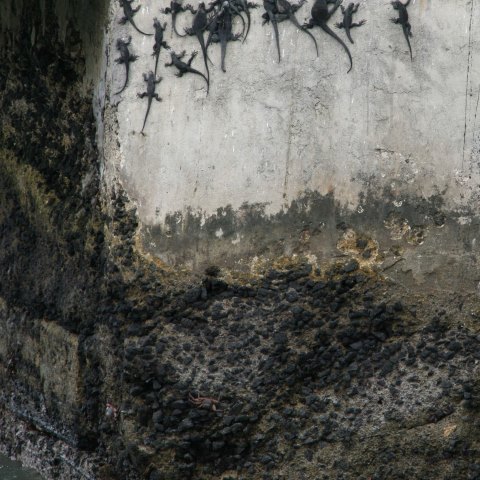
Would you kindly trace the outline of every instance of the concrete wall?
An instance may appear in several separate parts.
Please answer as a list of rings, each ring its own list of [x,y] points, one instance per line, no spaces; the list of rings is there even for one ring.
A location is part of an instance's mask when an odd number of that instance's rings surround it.
[[[426,201],[457,223],[472,223],[470,213],[478,206],[479,158],[478,108],[480,93],[480,3],[473,1],[416,0],[408,7],[412,29],[413,63],[410,59],[401,27],[389,22],[396,14],[387,2],[362,2],[356,19],[367,19],[367,25],[352,31],[356,43],[350,47],[354,61],[353,71],[347,75],[348,59],[341,47],[319,29],[311,30],[318,42],[320,54],[317,59],[311,39],[287,22],[280,24],[281,63],[277,62],[272,26],[261,26],[262,6],[252,13],[253,25],[245,43],[237,42],[228,44],[225,74],[219,68],[220,47],[212,47],[211,88],[208,97],[203,80],[191,74],[177,79],[173,68],[163,68],[170,55],[163,49],[158,74],[164,78],[157,90],[164,102],[153,104],[143,137],[140,133],[147,104],[136,95],[146,89],[141,75],[153,68],[152,39],[117,23],[122,14],[117,2],[111,2],[107,86],[105,169],[107,182],[120,181],[138,208],[144,248],[168,263],[196,268],[210,262],[239,266],[249,257],[298,251],[320,254],[339,239],[334,227],[341,221],[360,215],[354,223],[378,230],[368,232],[374,236],[387,233],[383,224],[392,212],[411,224],[407,210],[419,211],[416,205]],[[161,15],[158,9],[168,3],[144,0],[135,20],[142,29],[153,32],[152,17],[169,22],[166,39],[175,51],[199,49],[194,38],[179,38],[171,32],[169,17]],[[287,245],[295,227],[284,216],[296,217],[300,208],[307,224],[311,224],[313,205],[324,233],[317,248]],[[124,69],[115,63],[117,37],[132,35],[132,51],[140,57],[132,66],[131,83],[121,96],[113,95],[123,83]],[[302,7],[296,16],[302,21],[310,16],[311,3]],[[188,13],[179,17],[179,27],[187,26],[193,17]],[[201,54],[192,65],[203,71]],[[340,10],[331,23],[340,21]]]

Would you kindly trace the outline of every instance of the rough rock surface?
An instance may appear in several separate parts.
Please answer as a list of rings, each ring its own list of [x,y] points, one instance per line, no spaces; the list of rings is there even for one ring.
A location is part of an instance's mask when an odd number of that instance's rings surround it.
[[[81,61],[80,35],[72,22],[67,44],[58,40],[54,2],[45,1],[46,15],[42,17],[37,1],[18,2],[16,14],[25,19],[17,33],[10,32],[8,54],[3,51],[0,63],[0,332],[0,442],[2,450],[37,468],[46,478],[115,480],[286,479],[428,479],[460,480],[480,478],[480,341],[478,296],[469,289],[435,293],[436,274],[426,277],[427,290],[407,288],[386,278],[400,256],[379,268],[379,242],[339,221],[335,227],[335,254],[326,255],[320,266],[299,255],[279,256],[269,264],[260,264],[254,274],[236,274],[212,265],[199,277],[166,266],[142,253],[138,239],[138,217],[122,187],[102,184],[91,94],[85,88],[86,62]],[[423,243],[422,228],[407,228],[401,216],[390,215],[386,228],[413,246]],[[415,215],[427,217],[431,230],[450,225],[439,205],[421,204]],[[44,17],[45,33],[32,45],[32,26],[39,32]],[[105,16],[106,5],[99,2],[93,13]],[[474,236],[461,237],[467,253]],[[463,286],[459,274],[451,281]]]

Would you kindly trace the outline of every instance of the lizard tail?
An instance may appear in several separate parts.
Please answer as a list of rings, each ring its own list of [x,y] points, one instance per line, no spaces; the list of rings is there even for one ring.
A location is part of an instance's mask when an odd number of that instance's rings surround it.
[[[150,109],[151,105],[151,97],[149,97],[149,101],[146,113],[143,124],[142,129],[140,133],[143,135],[145,134],[143,133],[146,123]]]
[[[409,37],[408,35],[405,35],[409,49],[410,53],[411,60],[413,63],[413,56],[410,42]]]
[[[127,81],[126,80],[122,88],[122,89],[115,93],[115,95],[118,95],[124,91],[127,85]]]
[[[126,74],[125,81],[123,87],[119,91],[114,94],[117,95],[118,95],[124,91],[127,85],[128,81],[129,74],[128,70],[128,66],[126,70]]]
[[[238,9],[234,7],[233,8],[233,9],[237,14],[240,18],[242,23],[242,37],[245,34],[246,24],[245,20]]]
[[[317,57],[319,56],[318,47],[316,40],[312,33],[310,32],[305,28],[300,25],[294,14],[290,13],[289,17],[291,21],[299,30],[303,31],[312,38],[313,41],[315,45]]]
[[[225,65],[226,47],[226,41],[222,41],[221,44],[221,68],[224,73],[226,72]]]
[[[278,54],[278,61],[280,64],[281,59],[280,48],[279,37],[278,26],[275,18],[273,13],[269,11],[268,14],[272,23],[274,30],[275,37]]]
[[[175,22],[174,24],[173,22],[172,26],[175,33],[180,37],[186,37],[187,35],[188,34],[183,34],[183,35],[178,32],[176,26]]]
[[[245,35],[243,40],[242,43],[244,43],[248,35],[250,29],[251,23],[251,17],[249,12],[247,8],[246,14],[247,18],[247,26]]]
[[[350,29],[347,29],[346,33],[349,40],[353,45],[354,43],[354,42],[351,36],[351,34]]]
[[[201,47],[204,59],[204,62],[207,74],[208,80],[209,78],[208,58],[208,56],[203,36],[203,32],[200,32],[196,34]]]
[[[156,76],[157,70],[158,65],[159,57],[160,52],[158,52],[158,54],[156,56],[155,66],[155,70],[154,71]]]
[[[206,81],[207,85],[207,96],[209,92],[209,81],[205,75],[199,71],[195,69],[192,69],[191,72],[196,74],[200,76]]]
[[[348,56],[350,61],[350,67],[348,71],[346,72],[348,73],[352,70],[353,66],[353,62],[350,51],[349,50],[346,44],[330,29],[326,23],[321,23],[321,28],[328,34],[332,37],[339,43],[342,45]]]
[[[140,30],[136,25],[133,20],[130,20],[130,21],[132,25],[135,29],[137,31],[142,34],[146,36],[152,36],[154,35],[150,33],[146,33]]]

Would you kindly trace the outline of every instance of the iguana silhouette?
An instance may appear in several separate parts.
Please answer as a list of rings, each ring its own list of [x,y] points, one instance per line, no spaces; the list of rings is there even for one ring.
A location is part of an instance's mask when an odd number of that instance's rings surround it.
[[[180,37],[184,37],[187,35],[183,34],[183,35],[178,32],[176,26],[176,19],[178,14],[186,11],[191,10],[192,6],[188,5],[185,7],[182,6],[181,1],[176,0],[172,0],[169,7],[159,10],[164,14],[171,14],[172,20],[172,28],[175,33]]]
[[[156,17],[154,19],[155,39],[155,43],[154,43],[152,56],[155,56],[155,68],[154,73],[156,75],[161,47],[169,48],[168,44],[163,40],[163,35],[166,28],[166,23],[162,26]]]
[[[147,119],[151,107],[152,99],[154,98],[161,103],[162,99],[155,92],[156,84],[160,83],[163,77],[159,77],[157,81],[154,73],[151,71],[147,74],[143,74],[144,81],[147,82],[147,91],[142,93],[137,94],[139,98],[144,98],[146,95],[148,98],[148,105],[141,132],[140,132],[143,136],[143,132]]]
[[[141,8],[139,6],[133,10],[131,4],[135,0],[119,0],[120,6],[123,7],[124,16],[119,22],[120,24],[124,24],[129,21],[133,27],[140,33],[147,36],[152,36],[153,34],[146,33],[140,30],[136,25],[133,19],[134,14]]]
[[[176,54],[173,50],[170,51],[171,59],[171,63],[165,63],[165,67],[175,66],[179,71],[175,75],[180,78],[186,73],[192,73],[200,76],[206,80],[207,86],[207,96],[209,92],[209,81],[205,75],[199,71],[191,67],[191,63],[198,53],[199,52],[194,51],[191,55],[190,59],[186,63],[181,60],[185,55],[187,51],[183,51],[180,55]]]
[[[132,41],[130,36],[127,41],[121,39],[117,39],[116,46],[120,53],[120,57],[115,60],[116,63],[125,65],[126,73],[125,81],[122,89],[115,93],[115,95],[122,93],[125,89],[128,83],[129,79],[129,71],[130,63],[135,61],[138,57],[136,55],[132,55],[129,51],[128,47]]]
[[[319,26],[324,31],[342,45],[348,55],[350,62],[350,67],[347,73],[349,73],[353,66],[353,61],[349,50],[347,46],[330,28],[327,24],[328,21],[340,6],[343,0],[316,0],[312,8],[311,13],[312,18],[303,26],[310,29],[315,26]],[[329,11],[328,4],[334,4],[333,8]]]
[[[199,42],[202,52],[204,59],[205,66],[207,74],[208,82],[209,84],[209,74],[207,49],[206,49],[204,37],[204,32],[208,27],[208,21],[207,14],[215,8],[212,6],[207,9],[204,2],[201,2],[199,5],[197,10],[191,9],[191,12],[195,15],[193,21],[191,28],[185,30],[188,35],[196,36]]]
[[[341,9],[343,16],[342,22],[337,23],[336,27],[340,29],[344,28],[347,36],[350,42],[354,44],[351,34],[350,29],[355,27],[359,27],[365,24],[367,20],[363,20],[358,23],[353,23],[353,14],[357,12],[359,7],[359,3],[355,4],[352,2],[345,8],[342,4]]]
[[[211,41],[218,41],[221,45],[221,68],[223,72],[226,72],[225,65],[225,61],[227,42],[230,41],[237,41],[241,36],[241,34],[233,34],[232,25],[233,15],[231,11],[229,2],[225,0],[220,10],[213,21],[215,26],[215,31],[210,33],[207,44]]]
[[[412,62],[413,58],[411,46],[409,38],[413,36],[411,32],[411,25],[409,22],[409,18],[407,8],[411,0],[407,0],[405,4],[398,0],[390,2],[394,9],[398,11],[399,18],[392,18],[391,21],[396,24],[400,24],[402,26],[403,32],[407,42],[409,49]]]

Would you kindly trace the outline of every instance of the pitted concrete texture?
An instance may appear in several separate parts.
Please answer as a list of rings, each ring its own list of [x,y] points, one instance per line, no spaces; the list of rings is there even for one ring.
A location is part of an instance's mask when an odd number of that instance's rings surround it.
[[[356,19],[367,19],[367,24],[352,31],[356,45],[349,45],[354,61],[353,71],[347,75],[348,59],[341,46],[319,29],[311,30],[318,41],[320,54],[317,59],[312,40],[288,22],[280,24],[281,64],[277,62],[272,26],[261,26],[262,7],[252,11],[252,27],[246,43],[232,42],[227,46],[226,73],[221,72],[218,44],[208,50],[212,59],[210,95],[206,95],[205,80],[192,74],[176,79],[174,68],[163,68],[170,55],[162,48],[158,75],[164,79],[157,89],[164,102],[152,105],[144,136],[139,135],[146,109],[146,102],[137,98],[137,93],[146,90],[141,74],[153,69],[152,38],[140,35],[130,26],[117,24],[123,14],[117,2],[112,2],[109,66],[108,71],[112,109],[107,121],[118,121],[119,152],[106,152],[107,164],[113,157],[117,173],[138,205],[141,220],[149,224],[162,224],[167,214],[189,208],[210,214],[229,203],[235,210],[245,202],[268,204],[267,212],[275,213],[306,190],[332,191],[341,203],[355,207],[366,187],[398,184],[400,199],[404,191],[428,196],[448,189],[444,196],[453,205],[468,201],[478,182],[476,163],[478,159],[477,111],[480,75],[480,3],[463,0],[449,2],[426,0],[413,2],[409,8],[414,59],[411,63],[401,27],[389,21],[397,15],[388,3],[362,1]],[[160,14],[159,8],[168,4],[144,0],[135,20],[144,31],[153,32],[153,16],[168,22],[166,40],[176,52],[198,50],[198,43],[193,37],[181,38],[172,33],[169,16]],[[124,68],[113,61],[118,56],[114,44],[118,36],[132,35],[132,51],[140,57],[132,66],[130,85],[121,96],[112,95],[123,82]],[[193,16],[188,12],[178,16],[179,29],[189,25]],[[301,22],[310,16],[311,1],[296,14]],[[204,72],[201,53],[192,65]],[[340,20],[340,9],[330,24]],[[346,42],[344,32],[336,30]]]

